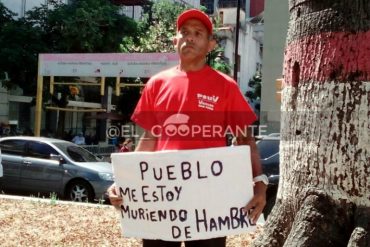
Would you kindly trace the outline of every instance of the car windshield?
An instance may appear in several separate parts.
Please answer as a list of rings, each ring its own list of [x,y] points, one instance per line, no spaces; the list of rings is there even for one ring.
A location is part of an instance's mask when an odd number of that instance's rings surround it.
[[[279,152],[279,140],[273,140],[265,139],[257,142],[258,149],[260,153],[261,159],[265,159],[270,157],[275,154]]]
[[[100,161],[98,157],[89,152],[85,149],[77,145],[61,142],[52,143],[57,147],[65,154],[71,159],[76,162],[98,162]]]

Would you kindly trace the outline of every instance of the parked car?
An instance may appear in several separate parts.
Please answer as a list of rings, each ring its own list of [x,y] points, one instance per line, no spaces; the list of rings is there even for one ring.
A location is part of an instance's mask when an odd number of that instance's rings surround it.
[[[99,158],[78,145],[67,141],[56,139],[40,137],[33,137],[20,136],[16,137],[10,137],[0,138],[0,145],[3,170],[3,177],[1,178],[0,189],[6,193],[27,194],[31,194],[35,196],[44,195],[49,195],[53,192],[63,199],[83,202],[87,201],[91,202],[95,200],[105,199],[105,193],[107,189],[113,182],[113,175],[111,163],[106,162],[102,162]]]
[[[266,196],[267,196],[267,200],[265,208],[263,213],[265,218],[269,215],[275,203],[278,186],[279,180],[279,154],[280,136],[278,133],[274,133],[267,136],[263,136],[257,137],[257,141],[256,143],[259,149],[260,154],[261,158],[261,163],[264,175],[265,173],[269,179],[269,183]]]
[[[1,153],[1,147],[0,150],[0,179],[3,175],[3,171],[2,160],[1,156],[2,158]],[[1,187],[1,183],[0,185]]]

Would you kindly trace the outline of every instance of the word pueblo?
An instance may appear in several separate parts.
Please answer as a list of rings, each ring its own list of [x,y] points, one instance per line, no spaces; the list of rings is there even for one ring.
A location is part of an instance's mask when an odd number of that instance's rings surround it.
[[[177,179],[187,180],[192,178],[199,179],[204,179],[208,178],[209,171],[211,172],[212,176],[216,177],[221,175],[223,171],[223,165],[221,161],[216,160],[212,162],[207,166],[203,166],[203,170],[205,167],[210,170],[208,171],[201,171],[201,166],[198,160],[195,165],[187,161],[180,162],[182,163],[178,165],[169,165],[165,167],[159,167],[156,165],[149,165],[146,161],[141,161],[139,167],[140,167],[141,177],[142,180],[145,180],[146,176],[148,175],[158,181],[165,179],[172,180],[179,180]]]

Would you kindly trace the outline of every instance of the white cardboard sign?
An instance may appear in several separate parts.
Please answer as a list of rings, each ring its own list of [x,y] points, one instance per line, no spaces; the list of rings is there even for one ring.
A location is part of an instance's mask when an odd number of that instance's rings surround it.
[[[121,223],[124,236],[148,239],[159,239],[171,241],[181,241],[205,239],[243,233],[256,228],[241,210],[253,196],[253,185],[249,146],[238,146],[236,147],[227,147],[191,150],[147,152],[115,153],[111,155],[116,185],[119,189],[118,193],[123,196],[124,202],[120,209]]]

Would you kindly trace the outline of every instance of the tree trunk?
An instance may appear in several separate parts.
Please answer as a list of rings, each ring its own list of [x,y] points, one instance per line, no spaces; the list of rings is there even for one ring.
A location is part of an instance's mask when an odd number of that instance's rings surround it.
[[[254,241],[253,246],[357,246],[370,247],[370,171],[369,144],[370,54],[370,0],[288,0],[291,15],[285,53],[284,66],[285,87],[283,91],[280,161],[280,180],[276,204],[266,223],[263,233]]]

